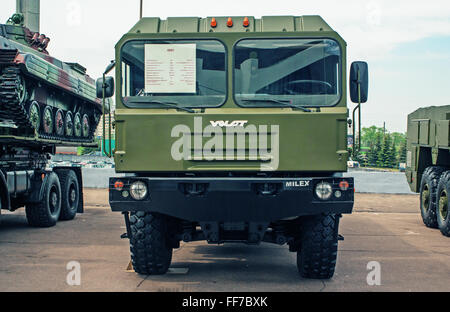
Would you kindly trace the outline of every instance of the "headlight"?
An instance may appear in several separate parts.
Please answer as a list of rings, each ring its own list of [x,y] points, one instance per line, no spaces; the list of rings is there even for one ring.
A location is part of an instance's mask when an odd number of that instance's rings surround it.
[[[316,194],[319,199],[323,200],[327,200],[331,197],[332,193],[332,187],[330,183],[326,182],[322,182],[318,184],[317,185],[315,191]]]
[[[130,188],[130,193],[133,199],[138,200],[143,200],[147,195],[148,191],[147,186],[144,182],[139,181],[133,183]]]

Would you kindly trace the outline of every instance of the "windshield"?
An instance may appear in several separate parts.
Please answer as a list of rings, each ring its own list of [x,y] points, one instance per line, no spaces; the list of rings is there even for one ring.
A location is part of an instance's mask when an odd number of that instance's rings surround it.
[[[150,41],[132,41],[125,44],[122,49],[121,56],[122,88],[122,95],[125,105],[132,107],[166,107],[171,104],[180,107],[214,107],[222,105],[226,99],[226,51],[224,46],[220,41],[214,40],[152,40]]]
[[[341,71],[340,67],[341,52],[337,42],[329,39],[246,39],[237,43],[234,50],[234,89],[236,102],[242,106],[277,106],[276,101],[284,101],[293,105],[310,107],[319,106],[332,106],[337,104],[341,97],[340,76]]]

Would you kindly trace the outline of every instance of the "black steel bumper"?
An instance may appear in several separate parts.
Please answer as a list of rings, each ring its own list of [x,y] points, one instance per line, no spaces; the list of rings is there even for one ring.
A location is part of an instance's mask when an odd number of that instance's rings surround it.
[[[111,178],[109,197],[112,210],[121,212],[132,211],[143,211],[159,213],[194,222],[207,221],[231,222],[246,221],[271,222],[300,216],[324,213],[347,214],[352,212],[354,201],[354,183],[353,178],[264,178],[167,178],[145,177],[127,177],[125,178]],[[133,199],[130,194],[130,185],[138,180],[144,182],[148,188],[148,194],[143,200],[139,201]],[[315,193],[315,186],[322,181],[331,182],[333,189],[333,194],[329,200],[320,200]],[[344,191],[338,185],[343,181],[348,181],[348,189]],[[339,198],[335,196],[337,190],[342,194]],[[116,189],[117,185],[121,186],[123,182],[123,187]]]

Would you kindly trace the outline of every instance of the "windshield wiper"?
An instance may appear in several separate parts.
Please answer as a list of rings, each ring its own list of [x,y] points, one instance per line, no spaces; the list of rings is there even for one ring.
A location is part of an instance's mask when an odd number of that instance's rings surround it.
[[[311,112],[313,111],[305,107],[293,104],[288,100],[280,100],[269,98],[267,99],[241,99],[241,101],[248,102],[270,102],[280,104],[284,106],[294,108],[299,109],[305,112]]]
[[[177,102],[162,101],[156,100],[147,99],[144,99],[140,100],[132,100],[131,102],[139,103],[154,104],[159,104],[168,107],[174,108],[178,110],[181,110],[186,111],[190,113],[195,113],[195,111],[191,109],[186,107],[178,106],[179,103]]]

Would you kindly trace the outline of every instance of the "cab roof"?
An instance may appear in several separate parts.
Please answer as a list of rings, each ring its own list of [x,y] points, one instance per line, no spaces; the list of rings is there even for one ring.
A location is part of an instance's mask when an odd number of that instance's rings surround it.
[[[307,32],[334,31],[320,16],[266,16],[259,19],[249,16],[236,16],[234,17],[209,17],[205,18],[195,17],[170,17],[165,20],[155,17],[147,17],[140,19],[136,25],[129,31],[129,34],[138,33],[146,34],[167,33],[203,33],[212,32],[219,33],[242,32]],[[230,18],[232,22],[232,26],[230,26]]]

